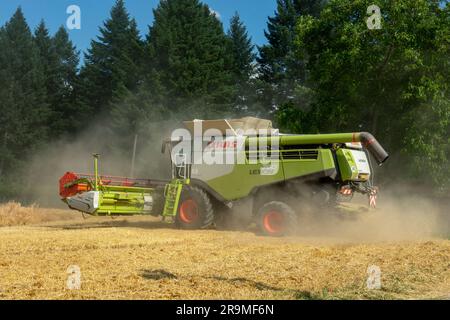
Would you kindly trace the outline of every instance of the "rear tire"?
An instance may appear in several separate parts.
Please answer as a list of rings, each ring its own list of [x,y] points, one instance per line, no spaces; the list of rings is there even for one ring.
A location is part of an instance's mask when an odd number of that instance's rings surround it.
[[[211,200],[208,194],[200,188],[192,186],[184,186],[179,203],[175,223],[178,228],[183,229],[191,230],[208,228],[214,222],[214,212]]]
[[[293,209],[288,205],[282,202],[277,201],[273,201],[265,204],[259,209],[256,217],[257,219],[257,224],[258,228],[263,235],[275,237],[280,237],[290,235],[294,233],[297,227],[297,217]]]

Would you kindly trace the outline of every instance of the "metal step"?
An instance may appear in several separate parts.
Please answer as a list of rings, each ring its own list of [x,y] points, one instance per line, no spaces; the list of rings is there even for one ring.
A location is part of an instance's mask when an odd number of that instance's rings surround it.
[[[175,217],[177,213],[178,206],[181,193],[184,184],[185,184],[183,180],[175,180],[170,183],[166,185],[165,194],[165,203],[163,213],[163,217]]]

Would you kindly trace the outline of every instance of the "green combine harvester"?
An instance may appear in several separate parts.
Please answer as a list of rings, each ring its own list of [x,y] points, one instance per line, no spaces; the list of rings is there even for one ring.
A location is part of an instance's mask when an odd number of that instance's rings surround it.
[[[179,129],[163,143],[163,153],[170,153],[172,164],[172,176],[166,181],[108,176],[100,175],[98,171],[98,155],[94,155],[94,174],[80,174],[68,172],[60,180],[60,197],[72,209],[95,216],[142,215],[162,216],[165,221],[173,221],[177,227],[184,229],[201,229],[222,223],[237,204],[250,200],[252,204],[251,215],[263,234],[273,236],[287,235],[294,230],[307,204],[320,210],[325,207],[336,207],[341,201],[350,201],[355,193],[367,195],[369,206],[376,207],[377,188],[373,184],[373,174],[371,158],[380,166],[390,157],[373,136],[366,132],[354,133],[304,135],[285,135],[272,128],[271,121],[254,118],[244,118],[236,120],[189,121],[184,123],[184,129]]]

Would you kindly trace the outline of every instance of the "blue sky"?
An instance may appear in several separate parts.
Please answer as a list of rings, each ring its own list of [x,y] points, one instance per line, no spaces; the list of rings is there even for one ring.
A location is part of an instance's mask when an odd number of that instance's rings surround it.
[[[90,40],[98,35],[98,28],[109,15],[110,8],[114,5],[115,0],[0,0],[0,25],[3,25],[12,15],[19,5],[21,6],[30,27],[34,29],[41,19],[45,20],[48,28],[52,34],[57,30],[59,26],[65,25],[68,17],[66,10],[69,5],[78,5],[81,9],[81,30],[69,30],[70,37],[79,50],[84,51],[89,47]],[[238,11],[242,19],[246,24],[254,43],[260,45],[265,43],[264,31],[266,28],[267,17],[272,16],[276,8],[276,0],[204,0],[214,11],[218,12],[226,30],[227,29],[229,20],[236,10]],[[143,34],[147,33],[148,27],[153,21],[153,14],[152,9],[156,7],[160,0],[125,0],[127,8],[130,14],[136,18],[141,32]]]

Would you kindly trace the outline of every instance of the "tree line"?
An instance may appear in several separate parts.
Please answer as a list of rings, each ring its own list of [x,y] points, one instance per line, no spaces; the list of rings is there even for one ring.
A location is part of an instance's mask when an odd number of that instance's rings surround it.
[[[80,55],[63,26],[52,36],[43,21],[32,31],[28,25],[20,7],[0,31],[0,194],[3,199],[20,195],[20,187],[16,192],[11,186],[15,172],[25,166],[30,156],[44,146],[64,136],[75,136],[91,124],[102,122],[125,138],[144,133],[148,124],[169,119],[226,118],[249,115],[270,118],[286,133],[319,133],[349,131],[371,131],[393,155],[390,171],[399,179],[408,178],[444,192],[450,185],[450,153],[449,46],[450,32],[449,5],[437,0],[376,0],[382,12],[382,27],[378,30],[369,30],[366,25],[368,0],[276,0],[277,7],[272,17],[268,17],[265,45],[256,48],[237,12],[231,19],[229,30],[224,30],[222,23],[207,5],[197,0],[162,0],[154,11],[154,22],[142,38],[136,22],[127,11],[124,0],[117,0],[108,18],[99,29],[99,36],[92,41],[80,67]]]

